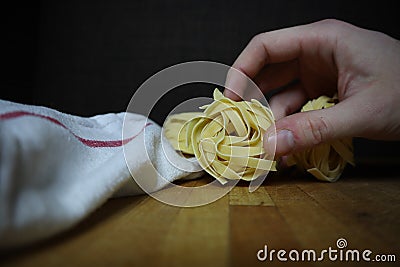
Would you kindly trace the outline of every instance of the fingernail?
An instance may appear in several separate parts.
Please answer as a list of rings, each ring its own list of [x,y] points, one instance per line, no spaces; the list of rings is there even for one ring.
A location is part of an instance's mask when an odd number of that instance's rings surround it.
[[[275,134],[277,135],[272,135],[267,138],[267,142],[264,146],[266,150],[266,153],[271,154],[273,153],[275,148],[275,157],[278,157],[289,154],[293,149],[294,147],[294,139],[293,134],[291,131],[287,130],[280,130]],[[276,150],[275,147],[275,143],[276,145]]]
[[[240,100],[240,99],[237,94],[236,94],[232,91],[229,89],[225,89],[223,93],[225,97],[229,98],[233,100]]]
[[[223,93],[224,96],[228,98],[231,98],[233,94],[229,89],[225,89]]]

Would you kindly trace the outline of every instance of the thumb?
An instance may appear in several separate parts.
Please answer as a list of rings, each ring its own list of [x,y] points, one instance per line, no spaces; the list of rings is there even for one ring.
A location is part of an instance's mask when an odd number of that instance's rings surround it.
[[[355,116],[351,115],[339,104],[333,107],[325,109],[298,113],[285,117],[277,121],[275,125],[276,131],[272,127],[268,129],[264,137],[264,147],[267,153],[271,155],[275,152],[275,157],[277,158],[298,151],[303,150],[328,141],[353,135],[352,129],[355,128],[350,126],[357,120]],[[354,112],[349,113],[353,114]]]

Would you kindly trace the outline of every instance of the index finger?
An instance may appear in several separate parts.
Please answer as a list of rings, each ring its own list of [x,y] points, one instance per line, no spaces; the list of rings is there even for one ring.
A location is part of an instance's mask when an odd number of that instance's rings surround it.
[[[227,90],[223,93],[228,97],[235,99],[243,95],[246,87],[246,80],[244,75],[252,79],[268,64],[287,62],[298,58],[305,50],[312,51],[318,51],[320,45],[322,40],[332,39],[329,33],[329,29],[321,30],[320,25],[327,24],[322,22],[315,23],[299,26],[268,32],[256,35],[249,43],[236,60],[227,75],[225,86]],[[328,42],[327,48],[333,51]],[[240,73],[245,74],[240,76]]]

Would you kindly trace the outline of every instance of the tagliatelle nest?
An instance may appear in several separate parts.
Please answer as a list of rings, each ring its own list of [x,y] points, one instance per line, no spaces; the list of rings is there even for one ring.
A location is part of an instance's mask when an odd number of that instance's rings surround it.
[[[339,179],[347,163],[354,165],[353,151],[352,138],[346,138],[344,139],[338,140],[328,143],[324,143],[303,151],[294,154],[288,157],[288,161],[287,162],[289,166],[296,165],[310,173],[319,180],[333,182]],[[326,96],[322,96],[317,99],[309,101],[302,109],[302,112],[332,107],[337,100],[337,97],[330,98]]]
[[[164,125],[165,135],[171,142],[174,148],[186,154],[194,155],[203,169],[223,184],[227,183],[227,179],[236,180],[241,179],[249,181],[255,179],[270,170],[276,170],[275,161],[272,160],[274,155],[266,155],[263,146],[263,137],[265,132],[274,122],[272,112],[255,99],[250,102],[244,101],[237,102],[223,96],[219,90],[215,88],[214,95],[214,102],[201,108],[205,112],[193,112],[170,115]]]
[[[235,102],[223,96],[221,92],[215,89],[214,94],[214,102],[201,108],[204,112],[192,112],[170,115],[164,125],[164,133],[175,149],[189,155],[194,155],[203,169],[222,183],[226,183],[227,179],[236,180],[241,179],[249,181],[255,179],[270,170],[276,171],[276,162],[272,160],[275,155],[266,155],[263,146],[263,137],[265,132],[274,122],[272,112],[256,100]],[[352,138],[344,139],[318,145],[310,149],[290,155],[287,162],[289,166],[294,165],[307,171],[320,180],[334,182],[339,178],[347,163],[354,165]],[[332,98],[322,96],[317,99],[310,101],[302,107],[302,112],[332,107],[337,100],[336,96]]]

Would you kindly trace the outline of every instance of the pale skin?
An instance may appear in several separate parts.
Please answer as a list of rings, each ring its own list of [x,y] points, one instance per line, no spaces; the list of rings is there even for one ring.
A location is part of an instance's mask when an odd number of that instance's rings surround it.
[[[264,138],[264,146],[267,151],[273,151],[271,140],[276,140],[276,158],[301,150],[312,147],[320,143],[347,137],[362,137],[383,140],[400,140],[400,42],[382,33],[363,29],[341,21],[333,20],[325,20],[314,23],[260,34],[254,37],[239,56],[232,66],[252,79],[264,93],[283,86],[287,87],[273,96],[269,102],[276,120],[276,136],[270,128]],[[298,113],[299,109],[310,99],[323,95],[331,96],[338,93],[339,103],[333,107],[322,110]],[[235,71],[230,71],[227,77],[225,95],[234,100],[239,100],[238,95],[244,94],[243,78]]]

